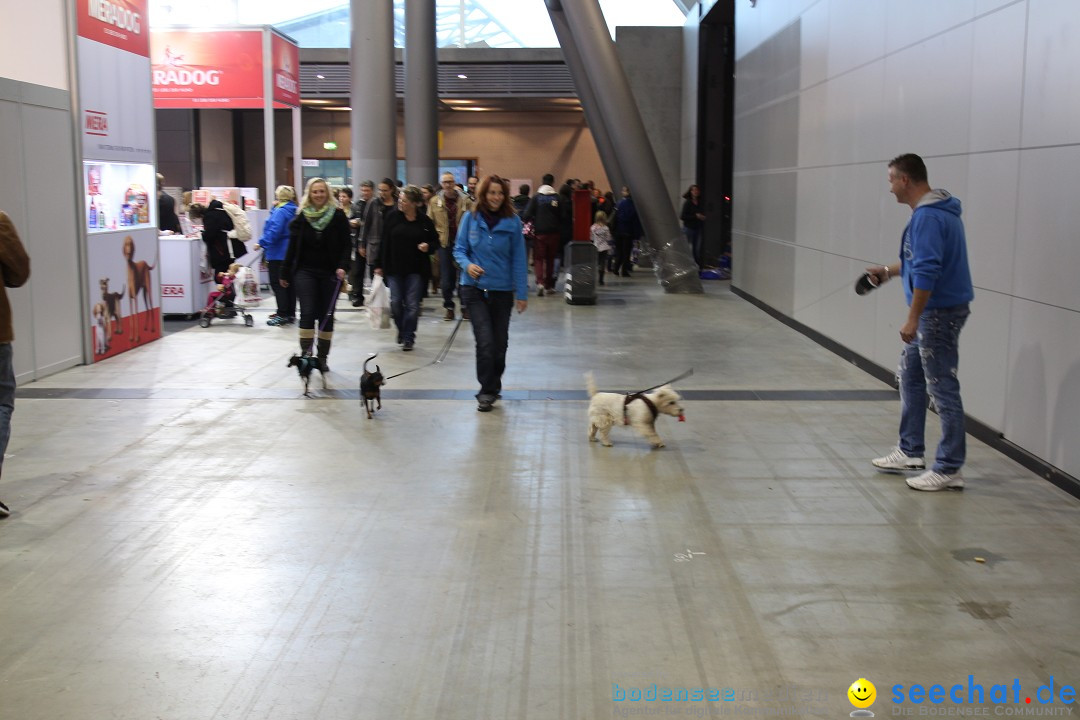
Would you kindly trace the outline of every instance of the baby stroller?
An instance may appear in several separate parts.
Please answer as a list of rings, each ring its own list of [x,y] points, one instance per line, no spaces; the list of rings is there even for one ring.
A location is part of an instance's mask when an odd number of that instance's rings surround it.
[[[233,263],[226,272],[217,274],[219,283],[214,291],[209,294],[206,306],[201,313],[199,323],[202,328],[209,327],[214,318],[225,319],[231,319],[239,316],[243,317],[245,326],[253,327],[253,316],[247,312],[244,305],[235,303],[237,297],[236,288],[236,280],[238,272],[242,269],[240,265]]]
[[[255,271],[251,268],[262,259],[263,253],[261,249],[248,253],[237,259],[229,267],[227,272],[219,274],[219,284],[216,291],[210,293],[207,306],[202,313],[200,320],[201,327],[208,327],[214,317],[229,319],[238,315],[243,317],[245,326],[249,327],[253,326],[253,316],[246,312],[247,308],[256,307],[261,303]]]

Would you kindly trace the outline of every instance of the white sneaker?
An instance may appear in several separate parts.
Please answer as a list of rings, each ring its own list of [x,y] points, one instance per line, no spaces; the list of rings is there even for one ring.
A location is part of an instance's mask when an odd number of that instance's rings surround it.
[[[935,472],[931,470],[906,480],[908,486],[914,489],[922,491],[937,491],[949,489],[962,490],[965,483],[959,470],[951,475]]]
[[[874,466],[880,470],[891,472],[896,472],[924,470],[926,466],[923,457],[913,457],[907,456],[898,446],[890,453],[882,457],[876,458],[871,461]]]

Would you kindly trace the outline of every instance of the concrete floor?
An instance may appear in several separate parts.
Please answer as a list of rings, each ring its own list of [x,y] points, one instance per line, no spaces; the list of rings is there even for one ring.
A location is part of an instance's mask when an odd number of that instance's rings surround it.
[[[400,353],[392,332],[368,328],[365,315],[341,303],[328,389],[305,399],[287,359],[295,347],[295,330],[266,327],[262,308],[252,329],[235,322],[174,332],[150,346],[20,388],[0,495],[15,511],[0,527],[0,717],[13,720],[184,719],[588,719],[649,713],[693,717],[759,713],[838,718],[852,711],[846,688],[862,676],[878,686],[877,716],[954,707],[891,703],[893,685],[1020,684],[1026,697],[1054,676],[1057,688],[1080,680],[1080,502],[972,439],[965,492],[917,493],[867,463],[894,445],[899,403],[894,391],[711,282],[704,297],[664,296],[646,276],[610,282],[596,307],[569,307],[559,298],[532,298],[527,314],[514,318],[503,402],[490,415],[475,412],[472,337],[466,324],[444,363],[390,381],[377,419],[365,420],[355,394],[360,363],[372,351],[388,376],[431,361],[454,325],[423,316],[415,353]],[[602,388],[633,391],[689,369],[686,423],[659,421],[667,447],[655,452],[625,429],[615,429],[613,449],[587,443],[582,373],[593,370]],[[657,687],[714,688],[727,702],[632,702],[633,691]]]

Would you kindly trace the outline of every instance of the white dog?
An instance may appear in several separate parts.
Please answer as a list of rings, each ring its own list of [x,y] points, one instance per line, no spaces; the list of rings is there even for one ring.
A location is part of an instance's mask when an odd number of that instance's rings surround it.
[[[684,420],[684,411],[681,403],[682,397],[668,384],[649,392],[630,395],[597,391],[591,372],[586,377],[587,387],[591,400],[588,412],[589,418],[589,441],[595,441],[598,433],[601,444],[608,447],[612,446],[608,433],[614,425],[628,424],[650,441],[653,448],[665,447],[655,430],[655,422],[660,412]]]

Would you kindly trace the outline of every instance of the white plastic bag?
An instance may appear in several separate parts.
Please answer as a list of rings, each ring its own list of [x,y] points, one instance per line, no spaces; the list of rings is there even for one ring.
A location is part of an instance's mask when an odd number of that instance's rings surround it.
[[[369,320],[373,328],[380,329],[386,329],[390,327],[391,314],[389,292],[381,275],[374,275],[370,290],[365,299],[365,305],[368,311]]]
[[[245,307],[255,307],[261,304],[262,297],[259,295],[258,284],[254,271],[249,267],[244,266],[238,269],[233,286],[237,289],[237,301]]]

